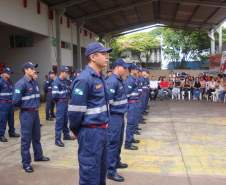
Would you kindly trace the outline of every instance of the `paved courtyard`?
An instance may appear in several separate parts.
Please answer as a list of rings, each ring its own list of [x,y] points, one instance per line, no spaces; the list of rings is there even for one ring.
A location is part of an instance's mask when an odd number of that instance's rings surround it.
[[[162,101],[164,102],[151,102],[149,114],[146,116],[147,124],[141,125],[142,129],[142,134],[136,138],[141,140],[138,151],[134,151],[122,150],[122,156],[123,162],[129,163],[129,168],[118,172],[126,178],[125,183],[118,183],[111,181],[106,182],[109,185],[114,185],[118,184],[129,185],[226,185],[226,105],[221,103],[201,102],[182,102]],[[44,153],[51,158],[51,162],[41,163],[33,162],[35,172],[31,174],[27,174],[21,169],[20,158],[20,139],[9,139],[9,143],[0,143],[0,185],[78,185],[78,179],[77,141],[65,141],[66,146],[62,148],[54,146],[54,122],[46,122],[44,118],[44,105],[42,105],[40,112],[41,120],[43,124],[42,131],[42,141]],[[18,111],[16,114],[16,125],[19,130]]]

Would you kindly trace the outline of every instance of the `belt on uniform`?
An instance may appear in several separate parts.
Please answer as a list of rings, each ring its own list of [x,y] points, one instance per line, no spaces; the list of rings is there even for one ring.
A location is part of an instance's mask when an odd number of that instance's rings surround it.
[[[136,100],[129,100],[128,103],[138,103],[140,101]]]
[[[82,127],[89,128],[101,128],[105,129],[108,128],[108,124],[104,123],[100,124],[94,124],[86,125],[82,125]]]
[[[67,102],[68,100],[69,99],[65,99],[61,98],[63,99],[58,99],[57,102]]]
[[[12,100],[0,100],[0,103],[12,103]]]
[[[21,108],[21,111],[33,112],[37,112],[38,110],[38,108]]]

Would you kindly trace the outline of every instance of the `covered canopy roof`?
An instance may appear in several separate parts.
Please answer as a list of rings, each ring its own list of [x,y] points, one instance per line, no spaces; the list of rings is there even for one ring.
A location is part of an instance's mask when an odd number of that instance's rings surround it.
[[[48,4],[50,8],[59,9],[65,8],[65,14],[71,18],[76,22],[81,23],[87,28],[98,34],[117,33],[153,24],[160,23],[172,27],[187,29],[193,29],[208,30],[216,26],[226,18],[226,0],[42,0]]]

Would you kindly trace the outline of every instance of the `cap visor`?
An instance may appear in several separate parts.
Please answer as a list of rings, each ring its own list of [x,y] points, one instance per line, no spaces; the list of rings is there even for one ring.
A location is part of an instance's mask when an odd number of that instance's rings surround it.
[[[109,53],[112,52],[112,48],[102,48],[104,49],[97,51],[100,52],[105,52]]]

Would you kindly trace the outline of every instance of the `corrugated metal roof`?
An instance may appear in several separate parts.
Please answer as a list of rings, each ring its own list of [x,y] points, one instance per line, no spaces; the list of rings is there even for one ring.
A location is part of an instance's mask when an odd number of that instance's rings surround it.
[[[52,8],[65,8],[65,14],[71,18],[76,22],[82,22],[84,26],[98,34],[117,33],[144,26],[157,23],[165,24],[171,27],[190,29],[208,30],[219,24],[221,22],[226,18],[226,0],[138,0],[140,1],[134,0],[42,0]]]

